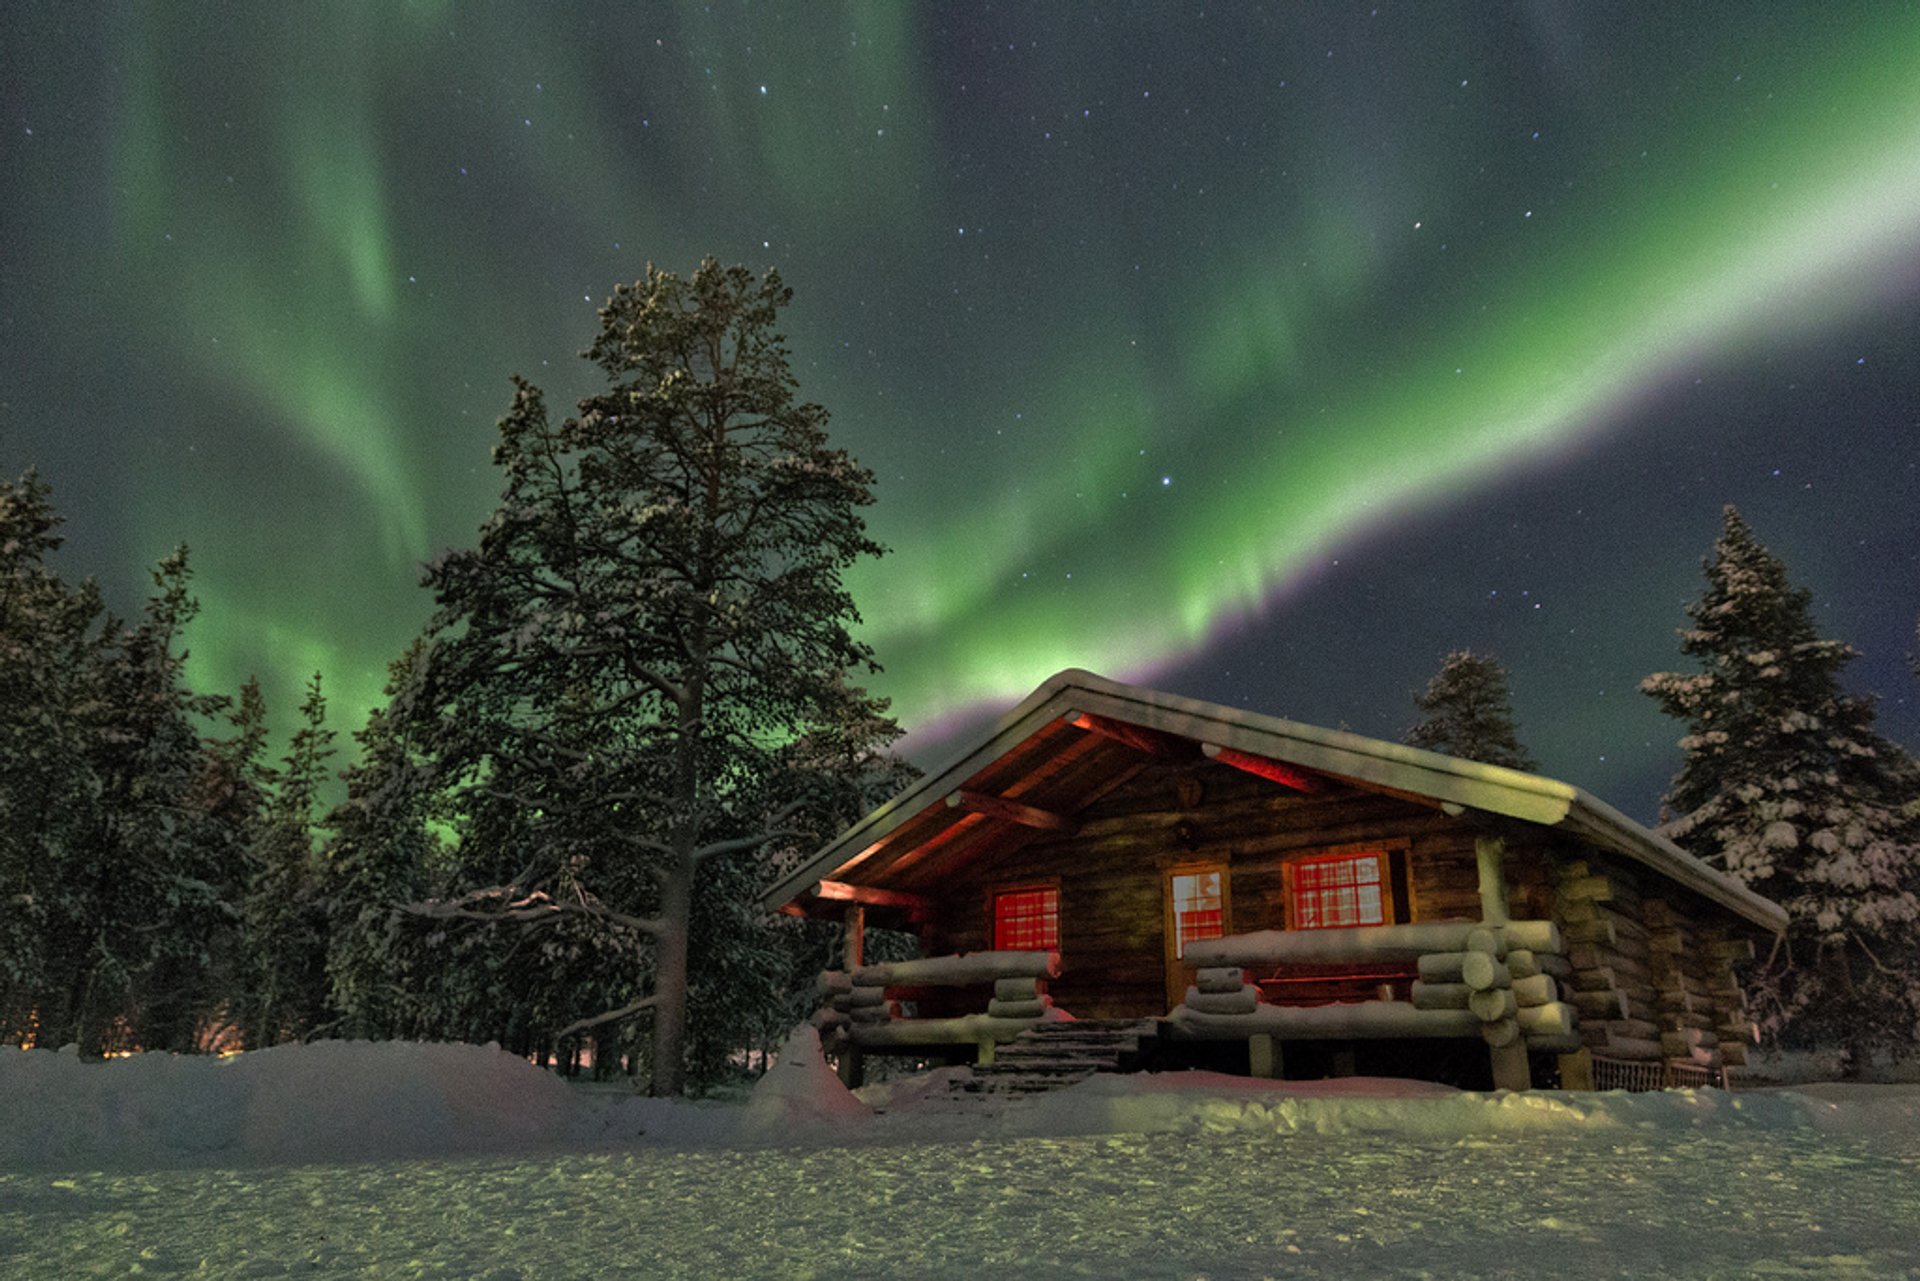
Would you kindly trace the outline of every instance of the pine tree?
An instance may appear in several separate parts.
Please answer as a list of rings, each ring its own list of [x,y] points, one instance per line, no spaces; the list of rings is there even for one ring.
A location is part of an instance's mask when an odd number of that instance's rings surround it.
[[[1441,668],[1414,703],[1426,716],[1403,736],[1405,744],[1468,759],[1525,771],[1535,770],[1535,763],[1519,744],[1505,669],[1493,658],[1464,650],[1448,653]]]
[[[232,847],[214,836],[201,798],[208,761],[196,725],[225,708],[225,698],[194,695],[182,681],[186,654],[176,647],[198,606],[190,594],[186,548],[182,547],[162,561],[152,575],[156,590],[138,622],[127,627],[109,620],[96,647],[83,725],[88,735],[91,782],[99,791],[65,872],[78,916],[63,944],[61,972],[69,978],[58,1040],[76,1042],[84,1056],[119,1046],[185,1051],[197,1047],[206,1018],[222,999],[218,961],[233,923],[232,895],[240,870],[223,860]]]
[[[494,454],[506,488],[476,550],[451,552],[428,567],[438,605],[418,687],[394,712],[450,789],[462,894],[425,909],[447,922],[478,916],[544,932],[556,967],[595,961],[627,987],[628,1000],[597,1011],[582,1008],[554,1034],[572,1037],[647,1013],[653,1090],[681,1093],[687,1054],[690,930],[697,895],[720,884],[719,861],[789,835],[816,792],[784,769],[781,747],[812,726],[840,722],[860,695],[842,676],[873,661],[849,633],[859,618],[839,576],[849,564],[881,550],[866,534],[857,509],[871,502],[871,475],[825,441],[825,410],[797,402],[784,341],[772,326],[791,295],[773,272],[762,279],[708,260],[687,280],[657,270],[613,295],[589,353],[611,384],[560,426],[550,425],[539,390],[520,381]],[[563,921],[590,931],[561,940]]]
[[[300,710],[300,722],[265,799],[251,848],[242,915],[250,973],[246,1044],[253,1049],[304,1036],[321,1020],[326,1001],[324,909],[319,897],[319,869],[315,858],[314,823],[335,735],[326,725],[321,675],[316,671],[308,685]]]
[[[49,486],[30,470],[17,481],[0,481],[0,1041],[43,1044],[64,1029],[65,948],[84,919],[84,907],[69,871],[81,847],[95,795],[82,715],[90,697],[94,633],[101,616],[100,597],[90,582],[72,589],[46,563],[62,542]]]
[[[1666,835],[1787,909],[1791,918],[1784,943],[1753,978],[1764,1028],[1783,1046],[1841,1045],[1852,1074],[1863,1072],[1877,1047],[1913,1043],[1920,1025],[1920,838],[1909,802],[1920,793],[1920,771],[1907,753],[1875,732],[1872,702],[1842,693],[1837,677],[1854,653],[1846,644],[1817,635],[1807,590],[1790,585],[1784,565],[1760,544],[1738,512],[1728,506],[1713,556],[1706,562],[1707,592],[1687,610],[1694,624],[1681,632],[1683,652],[1701,663],[1699,672],[1653,674],[1641,687],[1689,728],[1680,743],[1686,757],[1665,800]]]
[[[375,709],[357,737],[360,758],[345,770],[346,796],[325,821],[334,834],[322,862],[322,900],[326,913],[327,1036],[371,1039],[417,1035],[424,1030],[416,1003],[409,1001],[409,961],[407,924],[401,917],[402,905],[426,898],[434,874],[444,859],[431,825],[436,792],[429,772],[397,728],[389,707]],[[400,697],[419,660],[423,646],[418,642],[391,665],[385,692],[390,701]]]

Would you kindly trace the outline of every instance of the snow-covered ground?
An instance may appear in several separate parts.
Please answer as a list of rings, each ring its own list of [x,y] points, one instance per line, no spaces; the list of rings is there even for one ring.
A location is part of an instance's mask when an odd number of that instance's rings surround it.
[[[1100,1078],[1041,1099],[985,1105],[947,1101],[942,1073],[846,1095],[803,1036],[745,1105],[669,1103],[571,1087],[495,1049],[341,1043],[273,1049],[227,1061],[151,1056],[93,1066],[53,1053],[0,1050],[0,1275],[752,1276],[1553,1276],[1558,1275],[1920,1277],[1920,1091],[1912,1087],[1822,1087],[1759,1093],[1477,1095],[1403,1081],[1255,1082],[1200,1073]]]

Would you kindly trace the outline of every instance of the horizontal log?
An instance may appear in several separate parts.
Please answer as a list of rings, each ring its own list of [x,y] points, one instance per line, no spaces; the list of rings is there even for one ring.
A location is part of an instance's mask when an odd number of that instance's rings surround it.
[[[1466,1009],[1473,990],[1462,983],[1432,983],[1417,981],[1411,987],[1411,1002],[1417,1009]]]
[[[1057,978],[1060,973],[1060,953],[1044,951],[983,951],[963,954],[875,964],[857,968],[852,973],[854,983],[861,985],[917,984],[935,986],[961,986],[987,983],[1010,977]]]
[[[1613,922],[1604,918],[1590,921],[1570,922],[1562,932],[1569,944],[1603,944],[1611,948],[1618,946],[1618,936]]]
[[[1616,988],[1600,991],[1575,991],[1565,994],[1566,1000],[1588,1018],[1604,1020],[1629,1017],[1631,1010],[1630,999]]]
[[[1566,957],[1555,953],[1525,949],[1514,949],[1509,951],[1506,961],[1510,973],[1516,980],[1538,974],[1546,974],[1563,980],[1572,973],[1572,967]]]
[[[1478,1018],[1485,1022],[1494,1022],[1514,1016],[1516,1008],[1515,1000],[1510,989],[1478,989],[1471,991],[1468,1000],[1468,1008]]]
[[[1608,1020],[1607,1025],[1611,1036],[1654,1042],[1660,1030],[1657,1024],[1644,1019],[1628,1017],[1618,1019]]]
[[[846,1014],[826,1008],[822,1008],[813,1012],[808,1021],[815,1028],[824,1031],[834,1028],[844,1027],[849,1021]]]
[[[1182,1001],[1188,1008],[1205,1013],[1218,1014],[1238,1014],[1251,1012],[1260,1002],[1260,990],[1257,986],[1249,984],[1232,993],[1212,993],[1204,992],[1189,986]]]
[[[850,1008],[857,1009],[885,1004],[887,1000],[887,989],[879,986],[856,986],[847,994],[847,1001]]]
[[[1607,1044],[1607,1052],[1609,1056],[1628,1060],[1643,1061],[1659,1060],[1662,1056],[1661,1046],[1657,1041],[1616,1035],[1610,1035]]]
[[[1261,1004],[1252,1014],[1214,1015],[1181,1007],[1171,1013],[1168,1024],[1171,1035],[1188,1040],[1239,1040],[1261,1032],[1282,1040],[1437,1038],[1473,1037],[1479,1033],[1480,1021],[1466,1010],[1420,1010],[1405,1001],[1373,1001],[1308,1007]]]
[[[1039,980],[1029,977],[1011,977],[994,980],[994,999],[1006,1001],[1034,1000],[1039,994]]]
[[[1755,942],[1750,938],[1738,938],[1711,942],[1706,945],[1707,954],[1721,960],[1732,962],[1749,961],[1756,956]]]
[[[1516,1002],[1523,1007],[1536,1007],[1559,1002],[1559,985],[1553,977],[1543,974],[1537,974],[1514,980],[1512,988]]]
[[[1580,1032],[1576,1031],[1562,1035],[1542,1035],[1538,1036],[1522,1033],[1528,1050],[1542,1053],[1569,1054],[1582,1049],[1586,1044]]]
[[[1041,996],[1026,1000],[1011,1000],[991,999],[988,1004],[987,1013],[991,1018],[1016,1018],[1039,1019],[1052,1004],[1051,998]]]
[[[1238,967],[1207,967],[1197,971],[1194,984],[1202,993],[1221,993],[1238,992],[1246,983],[1244,971]]]
[[[1417,971],[1420,979],[1426,983],[1453,984],[1460,982],[1462,963],[1467,953],[1460,951],[1427,953],[1418,958]]]
[[[1557,891],[1561,898],[1571,901],[1601,901],[1613,899],[1613,883],[1605,876],[1588,875],[1583,877],[1562,879],[1557,886]]]
[[[1686,1057],[1696,1048],[1706,1044],[1699,1029],[1686,1029],[1679,1031],[1663,1031],[1658,1038],[1663,1052],[1668,1057]]]
[[[1522,1031],[1529,1036],[1554,1037],[1570,1036],[1578,1023],[1578,1015],[1574,1007],[1563,1003],[1554,1002],[1538,1006],[1518,1008],[1516,1017]]]
[[[1483,927],[1476,922],[1441,922],[1304,930],[1268,930],[1191,943],[1186,950],[1186,960],[1200,966],[1249,966],[1382,960],[1404,960],[1416,963],[1426,953],[1464,951],[1468,934]],[[1552,921],[1515,921],[1498,931],[1508,943],[1521,939],[1536,950],[1558,950],[1541,944],[1558,939]]]
[[[1483,925],[1475,928],[1469,932],[1463,946],[1464,951],[1503,959],[1507,950],[1507,943],[1502,933],[1494,927]]]
[[[837,993],[846,993],[852,989],[852,977],[843,971],[835,970],[822,971],[817,977],[815,987],[817,992],[823,995],[829,995]]]
[[[1730,1066],[1745,1066],[1748,1061],[1748,1053],[1746,1045],[1738,1040],[1732,1041],[1722,1040],[1719,1046],[1722,1062]]]
[[[853,1008],[849,1015],[851,1022],[855,1025],[888,1022],[900,1016],[900,1005],[896,1002],[887,1002],[878,1006],[861,1006]]]

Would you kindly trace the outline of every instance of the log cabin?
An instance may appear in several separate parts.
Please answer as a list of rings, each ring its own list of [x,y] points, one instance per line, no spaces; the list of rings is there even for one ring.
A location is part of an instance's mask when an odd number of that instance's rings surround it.
[[[1597,1087],[1719,1082],[1753,1039],[1736,967],[1785,930],[1785,911],[1579,788],[1548,778],[1066,671],[1051,677],[945,768],[925,776],[806,860],[763,898],[766,908],[846,922],[844,966],[822,976],[819,1027],[851,1080],[865,1054],[964,1055],[989,1064],[997,1048],[1048,1023],[1122,1024],[1153,1048],[1153,1066],[1199,1065],[1271,1076],[1369,1074],[1429,1077],[1472,1088]],[[862,940],[868,924],[916,933],[923,959],[866,966]]]

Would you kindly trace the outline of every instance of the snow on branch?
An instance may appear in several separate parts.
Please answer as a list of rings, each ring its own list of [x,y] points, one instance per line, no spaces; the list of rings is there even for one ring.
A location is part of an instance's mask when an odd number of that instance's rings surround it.
[[[598,902],[557,900],[543,891],[520,893],[520,887],[507,885],[489,887],[472,891],[455,900],[425,900],[401,904],[401,911],[431,919],[467,919],[490,922],[550,923],[566,916],[584,916],[619,924],[656,938],[666,930],[666,923],[657,918],[642,918],[618,911]],[[471,905],[496,900],[508,900],[497,907],[482,908]]]
[[[557,1040],[609,1023],[623,1020],[653,1007],[657,1003],[658,997],[650,995],[613,1010],[609,1010],[597,1015],[578,1020],[558,1030],[554,1035]]]

